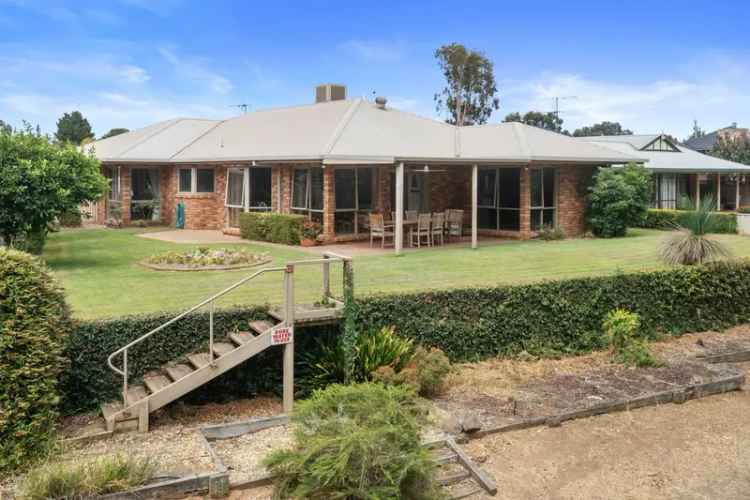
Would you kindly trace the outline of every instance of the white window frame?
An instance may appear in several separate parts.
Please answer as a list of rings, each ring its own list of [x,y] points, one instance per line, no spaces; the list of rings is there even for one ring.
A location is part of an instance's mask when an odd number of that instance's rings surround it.
[[[553,219],[552,228],[558,227],[558,206],[559,184],[559,169],[555,167],[532,167],[529,172],[529,196],[530,204],[529,209],[530,227],[534,225],[533,219],[535,210],[540,210],[541,217],[539,229],[531,231],[538,231],[544,227],[544,218],[543,214],[544,210],[553,210]],[[531,204],[532,177],[531,175],[533,171],[539,171],[541,176],[541,190],[540,194],[541,198],[541,205],[535,206]],[[553,180],[553,203],[551,207],[544,204],[545,194],[544,188],[545,184],[544,179],[545,171],[552,170]]]
[[[311,204],[312,198],[311,194],[312,186],[312,168],[323,168],[321,167],[295,167],[292,176],[292,190],[290,204],[291,211],[304,212],[309,216],[314,213],[318,213],[323,214],[324,210],[324,207],[320,209],[315,209],[311,208]],[[306,173],[306,185],[305,189],[306,193],[305,207],[298,207],[293,205],[295,197],[294,197],[296,186],[294,181],[295,173],[303,169]],[[325,184],[323,187],[323,191],[325,194]],[[325,175],[324,170],[322,175]]]
[[[230,208],[241,208],[244,212],[253,211],[272,211],[272,205],[262,206],[251,206],[250,203],[252,188],[250,180],[250,171],[251,167],[231,167],[227,169],[225,195],[225,207]],[[230,205],[228,200],[229,196],[229,185],[230,173],[236,173],[241,171],[243,176],[242,185],[243,184],[241,205]],[[257,167],[260,168],[271,168],[269,167]]]
[[[214,194],[216,191],[216,175],[215,168],[205,167],[179,167],[177,173],[177,182],[178,194]],[[211,170],[214,180],[213,184],[214,184],[212,191],[205,191],[197,192],[197,170]],[[191,191],[184,191],[180,190],[180,172],[184,170],[191,171]]]

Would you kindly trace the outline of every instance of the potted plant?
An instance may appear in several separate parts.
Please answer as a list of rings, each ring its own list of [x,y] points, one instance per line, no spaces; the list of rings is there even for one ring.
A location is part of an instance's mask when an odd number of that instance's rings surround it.
[[[310,220],[308,220],[303,223],[302,233],[301,246],[307,247],[316,246],[318,243],[318,238],[322,232],[322,227],[320,223]]]

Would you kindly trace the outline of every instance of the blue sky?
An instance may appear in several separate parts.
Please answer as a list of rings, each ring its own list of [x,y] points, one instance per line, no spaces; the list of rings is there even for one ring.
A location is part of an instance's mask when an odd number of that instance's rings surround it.
[[[65,111],[81,109],[99,136],[113,127],[135,128],[178,116],[228,117],[240,112],[232,104],[247,103],[254,109],[312,102],[314,85],[327,81],[347,84],[350,96],[385,95],[395,107],[436,118],[432,97],[444,84],[433,55],[436,47],[455,41],[485,52],[495,64],[501,107],[491,119],[498,122],[510,111],[552,110],[554,96],[576,96],[560,102],[566,129],[604,120],[617,121],[639,133],[667,132],[682,138],[689,134],[694,117],[704,129],[711,130],[735,122],[750,127],[750,17],[746,1],[574,2],[501,1],[485,2],[252,2],[128,0],[57,2],[0,0],[0,119],[18,126],[23,119],[53,133],[57,118]]]

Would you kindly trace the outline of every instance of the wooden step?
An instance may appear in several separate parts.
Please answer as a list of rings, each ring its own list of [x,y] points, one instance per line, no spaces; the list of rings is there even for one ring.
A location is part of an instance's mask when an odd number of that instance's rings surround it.
[[[211,360],[208,352],[203,352],[201,353],[196,353],[188,355],[187,358],[192,365],[197,369],[202,368],[210,364]]]
[[[155,393],[168,386],[173,382],[169,377],[161,374],[153,374],[155,375],[145,376],[143,380],[145,385],[152,394]]]
[[[229,337],[235,344],[239,346],[250,341],[256,337],[250,332],[233,332],[229,334]]]
[[[102,414],[105,420],[110,420],[115,415],[122,411],[122,402],[111,402],[101,405]],[[137,419],[137,415],[129,413],[128,411],[117,416],[117,421],[124,421]]]
[[[266,333],[265,332],[270,329],[273,328],[274,324],[268,321],[258,320],[260,321],[254,321],[249,323],[249,328],[258,334]]]
[[[132,406],[148,396],[148,393],[145,387],[141,385],[137,385],[131,386],[128,389],[126,398],[128,406]]]
[[[231,343],[219,342],[214,344],[214,353],[215,357],[223,356],[225,354],[235,349],[237,347]]]
[[[164,370],[174,382],[188,375],[194,371],[189,365],[185,364],[178,364],[164,367]]]

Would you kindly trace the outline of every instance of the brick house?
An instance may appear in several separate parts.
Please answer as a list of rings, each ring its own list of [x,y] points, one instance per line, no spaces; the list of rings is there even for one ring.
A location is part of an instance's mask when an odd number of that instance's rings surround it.
[[[544,225],[560,226],[571,237],[584,231],[584,182],[598,166],[644,161],[642,157],[518,123],[505,123],[460,127],[392,109],[384,100],[345,99],[344,86],[318,86],[315,104],[251,112],[228,120],[175,119],[89,144],[102,163],[105,175],[111,179],[112,189],[95,217],[103,223],[116,211],[126,225],[140,218],[174,225],[177,203],[185,204],[185,228],[236,231],[241,211],[268,211],[303,214],[322,223],[326,241],[345,241],[368,236],[367,215],[374,211],[389,214],[395,210],[397,227],[404,221],[397,215],[405,210],[432,212],[463,208],[467,227],[471,227],[474,244],[478,234],[527,239]],[[397,252],[402,243],[397,236]]]

